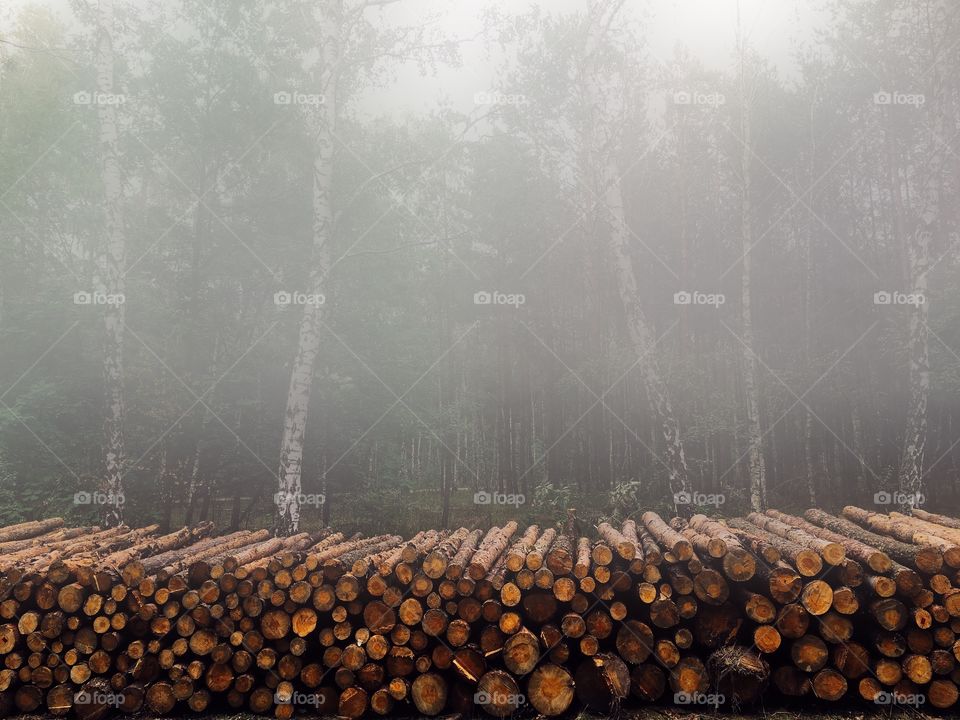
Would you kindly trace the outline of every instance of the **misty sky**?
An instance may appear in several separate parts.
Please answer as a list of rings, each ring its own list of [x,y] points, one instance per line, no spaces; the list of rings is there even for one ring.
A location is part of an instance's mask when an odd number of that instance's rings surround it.
[[[825,18],[817,9],[818,0],[629,0],[628,7],[635,18],[646,17],[648,49],[652,57],[667,61],[679,44],[708,67],[720,70],[728,67],[731,62],[737,27],[737,10],[739,2],[742,23],[751,48],[774,64],[788,78],[793,70],[792,54],[797,42],[811,38]],[[460,67],[443,67],[434,75],[423,75],[415,63],[394,66],[396,83],[372,90],[364,105],[373,114],[386,111],[419,113],[431,110],[441,101],[465,112],[472,110],[474,93],[491,88],[497,63],[496,48],[489,48],[482,38],[461,44],[463,62]],[[406,24],[431,21],[444,36],[465,39],[480,33],[484,9],[492,6],[505,13],[520,14],[537,5],[557,13],[575,12],[585,8],[584,0],[404,0],[384,11],[391,21]],[[31,4],[53,8],[69,24],[71,16],[70,0],[4,0],[13,11]],[[135,4],[151,5],[153,0],[128,0]]]

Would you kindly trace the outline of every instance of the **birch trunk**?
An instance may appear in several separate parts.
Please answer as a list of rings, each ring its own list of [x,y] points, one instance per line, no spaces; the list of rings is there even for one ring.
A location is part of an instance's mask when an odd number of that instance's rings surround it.
[[[924,456],[927,431],[927,409],[930,381],[928,320],[929,306],[925,300],[910,307],[908,352],[909,360],[908,380],[909,388],[909,405],[907,417],[903,453],[900,466],[900,487],[906,495],[922,493]],[[927,271],[930,265],[930,245],[933,227],[939,216],[939,200],[938,173],[931,168],[931,174],[925,188],[924,204],[917,227],[909,241],[907,250],[910,279],[910,293],[926,300],[928,291]]]
[[[660,433],[662,459],[668,470],[668,477],[671,493],[688,492],[688,472],[680,432],[679,423],[674,413],[667,385],[663,379],[654,351],[655,340],[641,306],[636,279],[629,250],[630,238],[626,225],[622,194],[612,167],[608,166],[605,173],[608,187],[604,200],[606,210],[610,213],[612,227],[611,250],[617,289],[624,307],[629,336],[637,356],[644,356],[640,369],[646,391],[652,403]]]
[[[326,273],[330,265],[330,247],[333,217],[331,192],[334,167],[333,157],[337,107],[336,70],[340,52],[340,24],[342,4],[338,0],[320,4],[320,45],[322,52],[322,67],[318,70],[325,90],[324,102],[314,109],[306,108],[311,117],[315,139],[312,186],[313,236],[308,293],[321,295]],[[303,304],[303,314],[300,322],[298,347],[292,369],[285,412],[278,478],[280,487],[275,498],[277,506],[277,535],[289,535],[299,531],[300,501],[304,442],[315,364],[320,345],[319,336],[323,306],[315,301]]]
[[[611,99],[603,89],[604,74],[598,64],[598,53],[602,50],[605,34],[623,4],[623,0],[591,0],[588,5],[589,16],[586,32],[583,77],[583,98],[587,112],[583,136],[583,173],[589,185],[593,187],[601,209],[607,216],[610,226],[609,251],[619,297],[623,305],[629,338],[636,354],[644,358],[640,365],[644,385],[655,412],[656,422],[662,442],[660,459],[667,468],[669,485],[672,493],[688,490],[688,474],[678,421],[674,413],[669,393],[654,352],[655,339],[642,308],[630,252],[630,233],[627,226],[616,153],[622,145],[621,128],[617,126],[617,120],[602,116],[602,109],[611,107]]]
[[[104,352],[103,369],[106,404],[104,439],[105,490],[109,499],[102,510],[103,522],[108,526],[119,525],[123,520],[124,431],[123,338],[125,311],[124,296],[125,242],[121,205],[123,192],[118,153],[118,130],[115,104],[105,100],[104,96],[114,94],[114,56],[112,38],[114,19],[113,0],[100,0],[98,12],[98,39],[96,69],[97,76],[99,136],[101,171],[104,195],[104,228],[106,240],[103,267],[105,290],[115,301],[104,304]]]
[[[802,264],[800,281],[802,300],[803,330],[803,366],[809,371],[812,367],[812,354],[811,349],[813,333],[812,320],[812,288],[814,287],[813,236],[812,224],[807,223],[801,235]],[[807,500],[811,507],[817,507],[816,476],[812,443],[813,437],[813,414],[808,408],[804,408],[803,423],[805,477],[807,489]],[[810,137],[809,150],[810,156],[808,182],[813,183],[818,151],[814,131],[814,120],[815,96],[812,96],[810,106]]]
[[[922,300],[910,306],[908,350],[909,362],[908,380],[910,397],[905,432],[904,447],[900,465],[900,489],[908,496],[923,493],[924,459],[927,431],[927,410],[930,382],[928,318],[929,314],[927,274],[930,268],[930,243],[940,215],[944,153],[942,146],[945,128],[943,87],[936,72],[930,96],[932,103],[932,130],[928,145],[931,152],[929,169],[921,187],[920,205],[918,221],[907,244],[908,269],[911,295]],[[946,2],[933,3],[932,12],[937,12],[933,27],[946,27]],[[939,56],[937,44],[932,38],[931,57],[935,59]],[[951,40],[949,33],[942,39]]]
[[[741,228],[742,249],[741,314],[743,357],[743,385],[746,403],[750,500],[753,511],[762,511],[766,501],[766,470],[761,440],[760,409],[758,382],[758,360],[754,347],[751,295],[752,251],[752,237],[751,176],[752,132],[750,116],[750,103],[746,95],[746,87],[744,75],[745,50],[741,44],[740,51],[741,138],[742,145],[741,162],[742,181]]]

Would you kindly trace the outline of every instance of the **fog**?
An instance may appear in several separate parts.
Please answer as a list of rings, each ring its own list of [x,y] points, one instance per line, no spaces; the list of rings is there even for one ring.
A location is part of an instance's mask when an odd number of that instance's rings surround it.
[[[945,0],[586,0],[462,2],[435,0],[167,0],[12,0],[0,14],[0,523],[61,514],[77,520],[175,525],[210,519],[225,527],[271,526],[281,533],[333,523],[362,530],[458,525],[480,514],[523,513],[536,520],[571,506],[593,520],[625,507],[669,510],[935,505],[959,509],[957,428],[960,393],[960,279],[957,262],[960,9]]]

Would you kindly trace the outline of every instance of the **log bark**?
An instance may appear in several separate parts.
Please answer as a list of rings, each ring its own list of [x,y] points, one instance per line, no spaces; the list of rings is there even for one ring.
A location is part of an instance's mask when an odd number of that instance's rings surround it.
[[[842,513],[844,517],[883,536],[888,536],[889,554],[900,562],[914,567],[918,570],[932,574],[937,572],[941,569],[943,562],[942,554],[936,547],[920,545],[914,542],[914,531],[909,524],[898,521],[889,516],[879,514],[848,505],[844,507]]]
[[[660,544],[666,547],[678,560],[683,561],[689,560],[693,554],[693,549],[689,541],[673,529],[656,513],[649,511],[640,516],[642,521],[647,530],[656,540]]]

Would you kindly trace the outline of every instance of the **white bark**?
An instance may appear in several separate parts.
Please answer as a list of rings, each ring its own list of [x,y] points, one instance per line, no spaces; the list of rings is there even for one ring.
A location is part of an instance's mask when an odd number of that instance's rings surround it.
[[[742,381],[746,404],[750,500],[753,511],[762,511],[766,502],[766,475],[760,419],[759,383],[759,365],[754,346],[751,289],[752,259],[751,255],[753,243],[751,194],[752,190],[751,164],[752,160],[752,131],[750,115],[751,105],[746,95],[746,87],[744,75],[744,47],[740,46],[741,140],[742,144],[741,163],[742,182],[741,211],[742,270],[741,283],[741,324],[743,355],[743,374]]]
[[[602,212],[607,215],[610,226],[609,253],[619,296],[624,308],[629,337],[637,355],[643,357],[640,367],[646,391],[653,406],[662,441],[661,460],[667,467],[671,492],[689,491],[688,474],[678,421],[673,411],[668,388],[663,379],[654,351],[655,339],[642,308],[630,251],[631,234],[627,226],[616,154],[622,147],[622,128],[617,118],[603,117],[603,109],[612,106],[612,95],[604,91],[604,74],[597,61],[606,34],[624,0],[591,0],[586,34],[582,83],[584,105],[587,112],[582,141],[582,170],[587,186],[594,188]]]
[[[939,216],[940,194],[940,169],[943,154],[937,150],[924,191],[923,206],[918,224],[908,243],[907,252],[911,286],[909,292],[926,300],[912,306],[910,311],[908,349],[909,364],[908,379],[910,397],[900,471],[900,487],[907,496],[923,492],[923,471],[927,424],[927,410],[930,382],[928,317],[929,313],[927,272],[930,266],[930,245],[933,228]]]
[[[920,189],[918,221],[907,243],[907,253],[910,287],[909,292],[923,301],[910,306],[908,349],[909,364],[908,379],[910,397],[899,476],[900,488],[909,499],[923,493],[924,459],[927,430],[927,410],[930,382],[928,319],[929,315],[928,274],[930,267],[930,243],[940,217],[944,159],[945,113],[943,105],[946,101],[942,85],[935,79],[930,96],[932,129],[928,145],[931,159]],[[947,16],[947,4],[941,1],[933,4],[931,11],[935,13],[934,28],[943,26]],[[934,58],[940,57],[936,43],[932,43],[931,54]],[[953,45],[951,36],[948,32],[942,39],[945,45]]]
[[[118,130],[115,103],[104,101],[104,95],[114,94],[114,57],[112,37],[114,21],[113,0],[100,0],[98,13],[97,86],[100,99],[97,109],[99,127],[100,167],[104,193],[104,227],[106,243],[103,265],[104,281],[107,293],[117,298],[124,295],[125,242],[122,212],[122,182],[118,153]],[[105,339],[103,372],[107,406],[104,427],[105,489],[111,501],[103,508],[104,521],[108,526],[122,523],[124,455],[124,436],[123,341],[125,302],[115,302],[104,306]]]
[[[929,380],[928,306],[925,302],[915,306],[910,312],[908,348],[909,363],[908,380],[910,396],[900,474],[900,488],[908,495],[922,492],[923,468],[926,439]],[[920,293],[926,297],[927,289],[926,271],[929,267],[929,254],[930,232],[926,227],[927,223],[922,220],[909,242],[908,255],[911,284],[911,293]]]
[[[801,243],[803,259],[802,275],[801,279],[802,291],[804,333],[803,350],[803,365],[807,368],[811,368],[811,340],[812,334],[811,311],[811,288],[813,283],[812,246],[812,231],[809,224],[802,237]],[[804,413],[803,425],[805,474],[807,490],[807,499],[810,507],[817,507],[816,484],[812,443],[814,416],[808,407]],[[854,431],[858,431],[859,426],[855,424]],[[854,409],[854,418],[858,417]]]
[[[673,411],[668,388],[662,377],[658,362],[654,354],[655,339],[649,327],[640,302],[638,288],[630,254],[630,234],[627,229],[621,189],[613,174],[615,166],[609,165],[605,174],[608,181],[608,189],[604,197],[605,206],[611,217],[612,231],[610,242],[613,269],[616,279],[618,292],[624,307],[629,337],[638,356],[645,356],[640,365],[646,391],[652,404],[660,431],[662,443],[662,460],[668,469],[668,477],[671,493],[689,491],[687,469],[678,421]]]
[[[320,5],[320,45],[322,52],[322,64],[317,73],[322,79],[321,85],[325,88],[324,102],[315,108],[307,107],[315,140],[314,151],[312,204],[313,208],[312,241],[309,288],[308,292],[314,295],[323,294],[323,283],[330,264],[330,248],[333,214],[331,191],[334,168],[334,137],[337,109],[336,75],[340,49],[340,29],[342,7],[339,1],[331,0]],[[320,330],[323,308],[321,304],[307,302],[303,307],[297,352],[292,369],[285,412],[278,478],[277,511],[277,534],[295,534],[299,529],[301,484],[305,434],[314,372],[320,345]]]

